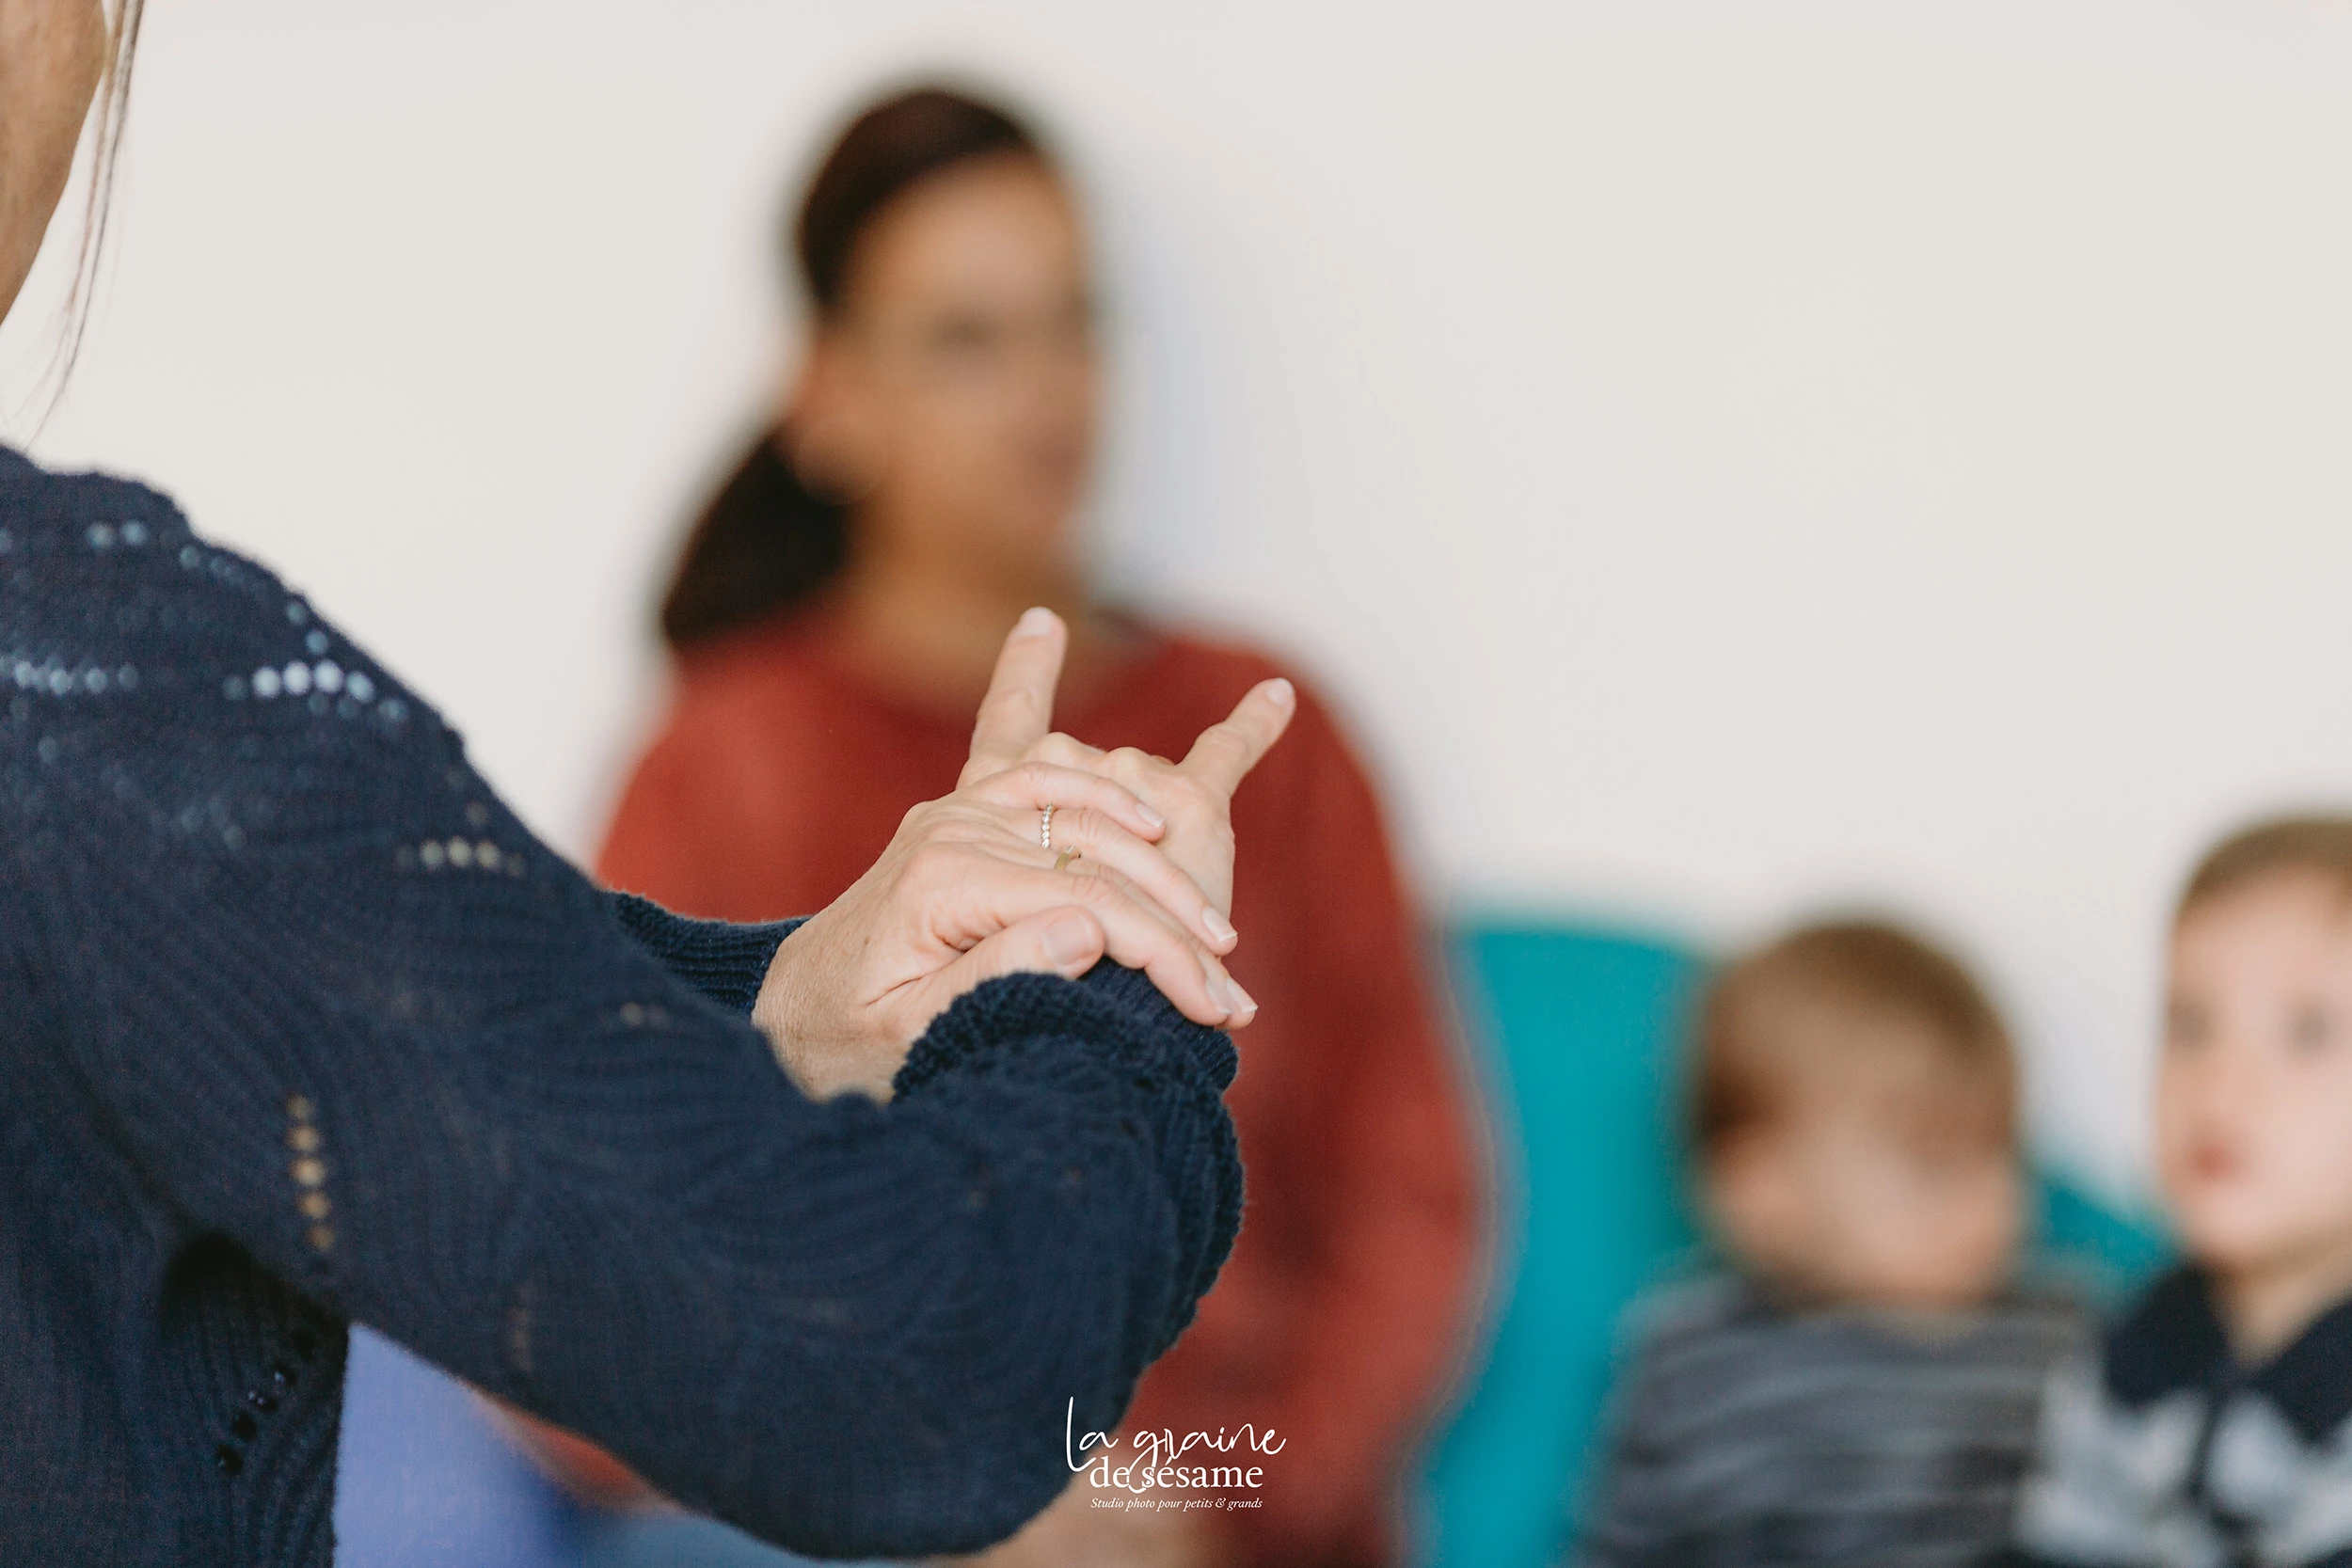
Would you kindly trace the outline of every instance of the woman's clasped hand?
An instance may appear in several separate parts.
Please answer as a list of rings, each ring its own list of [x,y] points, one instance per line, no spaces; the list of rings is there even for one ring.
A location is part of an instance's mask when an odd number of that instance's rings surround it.
[[[1104,959],[1144,972],[1187,1019],[1230,1029],[1248,1024],[1257,1007],[1220,962],[1239,940],[1229,920],[1234,847],[1229,813],[1233,790],[1287,727],[1296,702],[1287,680],[1262,681],[1178,763],[1125,749],[1104,752],[1049,729],[1068,630],[1049,610],[1026,612],[1006,641],[976,723],[970,756],[955,792],[910,810],[884,853],[850,889],[780,945],[752,1015],[798,1085],[813,1098],[857,1090],[886,1100],[898,1068],[930,1023],[957,998],[991,978],[1028,971],[1077,977]]]

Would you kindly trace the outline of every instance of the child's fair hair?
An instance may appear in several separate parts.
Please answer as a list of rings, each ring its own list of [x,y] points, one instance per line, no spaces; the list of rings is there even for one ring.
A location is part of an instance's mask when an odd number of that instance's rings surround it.
[[[1981,988],[1958,961],[1917,936],[1884,921],[1852,918],[1801,927],[1731,964],[1711,986],[1700,1016],[1691,1109],[1693,1141],[1703,1160],[1713,1160],[1739,1135],[1782,1120],[1800,1105],[1849,1085],[1873,1067],[1928,1068],[1939,1091],[1918,1107],[1920,1133],[1948,1136],[1956,1128],[2009,1147],[2016,1142],[2018,1071],[2010,1034]]]
[[[2352,816],[2313,815],[2272,818],[2240,829],[2211,848],[2194,869],[2176,904],[2174,922],[2176,926],[2201,906],[2252,882],[2285,873],[2305,873],[2329,880],[2348,903],[2352,903]]]

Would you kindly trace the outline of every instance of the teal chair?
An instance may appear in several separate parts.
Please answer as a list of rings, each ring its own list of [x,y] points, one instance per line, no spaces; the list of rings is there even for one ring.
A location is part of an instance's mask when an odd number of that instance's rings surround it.
[[[1681,1050],[1706,962],[1689,943],[1605,925],[1524,919],[1464,923],[1449,943],[1454,984],[1492,1114],[1501,1163],[1500,1248],[1485,1359],[1454,1420],[1432,1447],[1420,1513],[1423,1560],[1451,1568],[1541,1568],[1559,1560],[1597,1439],[1624,1312],[1635,1296],[1692,1252],[1696,1238],[1687,1208],[1677,1117]],[[2039,1184],[2043,1254],[2102,1295],[2127,1291],[2163,1262],[2167,1245],[2146,1216],[2115,1212],[2077,1185],[2053,1176]]]

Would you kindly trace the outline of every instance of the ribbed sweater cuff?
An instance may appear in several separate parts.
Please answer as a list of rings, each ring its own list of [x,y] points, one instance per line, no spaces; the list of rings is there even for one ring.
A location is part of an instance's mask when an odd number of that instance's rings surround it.
[[[1074,984],[1045,974],[1012,974],[987,982],[959,999],[935,1021],[905,1059],[894,1082],[894,1095],[901,1095],[993,1048],[997,1030],[1059,1032],[1099,1038],[1117,1054],[1142,1064],[1147,1061],[1173,1068],[1213,1098],[1220,1096],[1232,1081],[1239,1061],[1228,1036],[1189,1021],[1161,993],[1147,974],[1105,960]],[[1120,1016],[1127,1028],[1088,1027],[1083,1019],[1100,1019],[1104,1008]]]
[[[747,1015],[755,1001],[776,949],[802,920],[750,924],[697,920],[677,915],[641,896],[615,892],[607,894],[607,903],[625,930],[670,973],[723,1006]]]

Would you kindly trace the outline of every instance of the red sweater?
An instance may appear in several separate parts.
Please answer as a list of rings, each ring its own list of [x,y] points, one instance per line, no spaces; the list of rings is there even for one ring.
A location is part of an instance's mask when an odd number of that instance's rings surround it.
[[[1464,1089],[1437,1024],[1408,911],[1368,780],[1326,710],[1303,687],[1295,723],[1238,792],[1232,816],[1241,851],[1232,917],[1244,938],[1230,965],[1263,1010],[1238,1039],[1242,1068],[1229,1097],[1248,1176],[1247,1216],[1236,1248],[1189,1331],[1142,1382],[1128,1425],[1143,1431],[1275,1428],[1287,1445],[1264,1463],[1260,1508],[1201,1515],[1231,1530],[1241,1561],[1298,1567],[1393,1562],[1397,1482],[1411,1444],[1439,1399],[1469,1317],[1482,1196]],[[686,659],[672,713],[629,782],[597,867],[605,880],[698,916],[751,921],[812,911],[836,897],[879,856],[911,805],[953,790],[969,744],[970,712],[927,710],[883,693],[842,662],[818,621],[803,619],[725,639]],[[1057,717],[1058,727],[1090,743],[1179,756],[1255,682],[1280,672],[1258,654],[1154,632],[1142,652]]]

